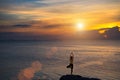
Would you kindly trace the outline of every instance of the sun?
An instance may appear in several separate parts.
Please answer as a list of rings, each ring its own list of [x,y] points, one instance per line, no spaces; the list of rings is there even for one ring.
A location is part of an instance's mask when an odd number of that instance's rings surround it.
[[[83,30],[84,28],[84,24],[82,23],[76,23],[77,30]]]

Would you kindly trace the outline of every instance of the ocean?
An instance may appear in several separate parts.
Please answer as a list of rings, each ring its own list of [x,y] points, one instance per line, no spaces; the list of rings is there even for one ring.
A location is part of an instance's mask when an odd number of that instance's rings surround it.
[[[88,40],[82,41],[56,41],[55,42],[51,41],[52,42],[48,41],[0,41],[0,80],[59,80],[59,78],[63,75],[70,74],[70,69],[66,68],[66,67],[69,63],[69,57],[71,52],[75,53],[74,54],[74,70],[73,74],[78,75],[85,76],[83,77],[99,78],[102,80],[120,80],[120,41],[110,40]]]

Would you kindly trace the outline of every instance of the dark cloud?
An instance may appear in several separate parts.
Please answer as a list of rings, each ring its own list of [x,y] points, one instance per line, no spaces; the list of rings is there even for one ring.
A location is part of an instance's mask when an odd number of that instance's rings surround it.
[[[41,23],[42,27],[41,25],[40,28],[45,29],[56,29],[65,27],[69,27],[67,28],[71,27],[72,24],[70,23],[56,23],[58,24],[54,23],[50,24],[49,22],[43,22]],[[53,21],[52,20],[52,22],[53,22]]]
[[[107,30],[106,30],[104,34],[105,34],[107,39],[116,39],[116,40],[120,39],[120,33],[119,29],[120,29],[118,26],[114,26],[116,27],[111,28]]]
[[[24,21],[23,23],[22,21],[17,22],[15,24],[13,23],[12,24],[1,24],[0,27],[1,30],[0,31],[4,30],[3,31],[6,31],[7,30],[17,29],[17,28],[34,28],[35,29],[36,28],[36,29],[47,29],[48,31],[49,29],[59,29],[59,28],[68,27],[68,28],[71,27],[72,24],[71,23],[50,23],[53,22],[53,20],[47,20],[47,21],[45,20],[34,21],[34,20],[33,21]],[[6,19],[11,20],[9,18]],[[8,16],[9,17],[9,16]],[[3,19],[4,19],[4,18]],[[12,19],[11,19],[12,20]]]
[[[30,24],[26,24],[22,23],[24,24],[20,23],[22,24],[9,25],[0,25],[0,29],[3,30],[10,30],[18,28],[29,28],[33,26]]]
[[[22,28],[28,28],[32,26],[29,24],[15,24],[17,25],[13,25],[13,27]]]
[[[33,21],[25,22],[26,23],[29,25],[34,26],[35,25],[37,28],[42,29],[40,28],[44,29],[48,29],[61,28],[64,26],[71,26],[73,24],[67,23],[54,23],[54,21],[52,20],[41,20],[37,21]],[[51,24],[51,22],[52,22],[52,23]],[[37,25],[38,26],[36,26],[36,25]]]
[[[64,25],[60,24],[48,24],[46,25],[45,25],[42,27],[41,28],[45,29],[49,29],[58,28]]]

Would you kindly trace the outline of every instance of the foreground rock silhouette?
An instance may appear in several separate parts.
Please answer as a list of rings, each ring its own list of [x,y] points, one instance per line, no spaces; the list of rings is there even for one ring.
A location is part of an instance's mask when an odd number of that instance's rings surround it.
[[[91,78],[83,77],[79,75],[65,75],[61,76],[62,77],[58,80],[99,80],[101,79],[95,78]]]

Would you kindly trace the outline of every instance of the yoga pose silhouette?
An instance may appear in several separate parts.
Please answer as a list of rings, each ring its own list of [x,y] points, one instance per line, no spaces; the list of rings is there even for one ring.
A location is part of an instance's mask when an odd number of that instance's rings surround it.
[[[73,72],[73,62],[74,56],[73,52],[71,52],[70,57],[70,62],[68,66],[66,67],[69,68],[71,69],[71,76]]]

